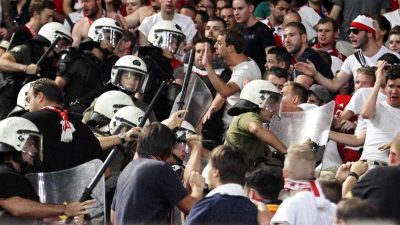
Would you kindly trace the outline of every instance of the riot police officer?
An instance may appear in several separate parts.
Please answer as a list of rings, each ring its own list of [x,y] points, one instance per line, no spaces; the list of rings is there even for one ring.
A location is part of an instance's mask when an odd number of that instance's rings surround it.
[[[163,81],[173,81],[173,68],[171,64],[175,54],[179,53],[182,49],[186,37],[183,32],[180,26],[171,21],[164,20],[156,23],[150,30],[148,37],[149,46],[140,47],[138,52],[140,57],[144,60],[149,71],[149,78],[143,100],[149,104]],[[172,105],[179,90],[173,91],[178,85],[170,85],[169,91],[165,90],[159,101],[159,104],[156,104],[154,111],[158,120],[161,121],[169,117]]]
[[[5,80],[0,86],[0,119],[6,117],[15,105],[19,91],[25,82],[39,78],[38,72],[40,71],[40,76],[53,79],[56,71],[55,62],[62,50],[68,48],[72,41],[71,34],[62,24],[56,22],[52,22],[43,26],[39,31],[37,36],[29,40],[25,43],[14,47],[8,52],[4,53],[0,58],[0,69],[5,75]],[[49,46],[57,39],[57,42],[55,46],[39,66],[36,64]]]
[[[79,49],[71,48],[62,55],[58,68],[57,75],[55,81],[58,86],[63,89],[65,96],[65,102],[71,111],[81,114],[91,104],[94,99],[104,92],[105,88],[105,84],[109,82],[110,78],[111,68],[119,58],[112,53],[119,43],[122,36],[122,29],[118,22],[110,18],[100,18],[93,22],[89,30],[88,39],[80,44]]]
[[[26,165],[32,165],[36,163],[40,163],[42,156],[42,147],[41,149],[42,136],[37,128],[33,123],[26,119],[18,117],[11,117],[5,119],[0,122],[0,181],[2,185],[0,185],[0,221],[4,224],[32,224],[32,220],[59,216],[63,215],[72,216],[87,214],[94,200],[90,200],[82,203],[70,203],[65,205],[49,204],[41,204],[37,195],[31,184],[22,174]]]

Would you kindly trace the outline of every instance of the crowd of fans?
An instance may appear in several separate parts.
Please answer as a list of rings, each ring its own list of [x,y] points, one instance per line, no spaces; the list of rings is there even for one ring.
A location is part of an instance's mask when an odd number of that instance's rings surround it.
[[[400,171],[400,0],[101,0],[0,0],[0,224],[77,224],[96,223],[91,216],[95,207],[104,207],[102,224],[189,224],[273,224],[299,225],[344,224],[400,224],[399,178]],[[105,160],[110,154],[115,158],[104,172],[105,200],[46,202],[46,195],[62,195],[67,192],[46,193],[24,175],[28,173],[50,173],[69,170],[95,159]],[[315,143],[311,140],[292,140],[290,147],[270,127],[272,121],[278,125],[285,116],[316,111],[329,104],[334,104],[333,121],[314,121],[315,125],[330,124],[328,143]],[[303,123],[305,127],[290,125],[281,129],[307,130],[308,123]],[[91,177],[81,178],[90,181]]]

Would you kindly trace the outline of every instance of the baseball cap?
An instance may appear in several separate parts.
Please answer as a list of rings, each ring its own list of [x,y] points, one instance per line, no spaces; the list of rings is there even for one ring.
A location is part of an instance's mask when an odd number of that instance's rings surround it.
[[[324,87],[320,85],[316,84],[314,84],[309,88],[308,92],[313,94],[319,99],[325,103],[327,103],[330,99],[330,94],[328,90]]]
[[[375,20],[368,16],[364,15],[359,15],[350,23],[350,27],[355,27],[359,29],[365,30],[368,32],[374,33],[376,30],[376,24]]]

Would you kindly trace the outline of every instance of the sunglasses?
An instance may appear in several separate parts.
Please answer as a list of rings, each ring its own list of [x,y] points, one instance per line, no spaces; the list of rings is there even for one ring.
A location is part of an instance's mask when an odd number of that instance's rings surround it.
[[[358,35],[359,32],[363,30],[355,29],[349,29],[347,32],[347,33],[349,36],[352,32],[354,35]]]

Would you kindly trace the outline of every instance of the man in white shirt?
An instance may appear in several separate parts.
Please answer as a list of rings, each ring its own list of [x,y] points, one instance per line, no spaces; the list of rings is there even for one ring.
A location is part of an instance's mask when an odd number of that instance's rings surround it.
[[[391,24],[391,26],[392,28],[397,25],[400,25],[400,8],[395,10],[394,10],[390,12],[383,14]],[[400,0],[398,0],[398,1],[400,5]]]
[[[226,63],[232,68],[232,74],[230,80],[226,83],[217,75],[212,67],[212,59],[210,47],[207,45],[203,60],[206,69],[210,80],[212,84],[218,93],[208,111],[205,117],[208,118],[215,112],[216,112],[224,106],[226,100],[223,118],[224,127],[226,130],[233,118],[227,114],[227,110],[239,101],[241,89],[249,82],[256,79],[261,79],[261,72],[255,61],[248,57],[244,53],[244,43],[245,43],[243,35],[239,32],[231,29],[224,34],[220,34],[217,39],[216,46],[216,50],[218,55],[223,58]]]
[[[379,165],[379,163],[387,163],[388,159],[387,153],[378,150],[379,147],[391,141],[400,130],[400,71],[398,66],[394,66],[385,72],[384,69],[387,63],[379,60],[376,73],[376,81],[372,92],[365,103],[364,103],[361,115],[365,119],[367,119],[367,130],[364,147],[364,150],[361,157],[361,160],[373,161],[372,165]],[[386,101],[381,102],[377,102],[378,95],[381,84],[385,82],[387,78],[385,90],[387,95]]]
[[[172,0],[161,0],[161,8],[160,12],[154,15],[145,18],[138,28],[140,32],[140,37],[139,42],[142,47],[147,41],[147,37],[149,33],[152,26],[159,21],[164,20],[168,20],[172,21],[177,24],[181,27],[186,37],[186,43],[191,44],[194,37],[197,31],[193,21],[190,17],[176,13],[175,12],[175,7]]]
[[[298,224],[317,225],[328,225],[332,224],[336,207],[336,205],[330,202],[324,196],[317,182],[313,180],[316,161],[315,153],[313,151],[308,145],[304,144],[305,145],[294,145],[289,148],[285,159],[283,173],[285,180],[284,188],[282,194],[288,196],[281,204],[271,220],[271,225],[279,224],[292,225]]]
[[[295,69],[300,71],[304,74],[313,77],[321,85],[326,87],[332,91],[336,91],[350,79],[355,77],[357,69],[363,66],[374,66],[379,58],[386,53],[392,53],[400,58],[400,55],[389,50],[385,46],[379,47],[377,44],[374,35],[376,30],[375,26],[376,22],[371,18],[364,15],[360,15],[350,24],[350,28],[348,31],[349,36],[354,49],[361,49],[347,58],[344,62],[339,73],[331,80],[326,78],[315,70],[314,64],[300,62],[295,65]]]

